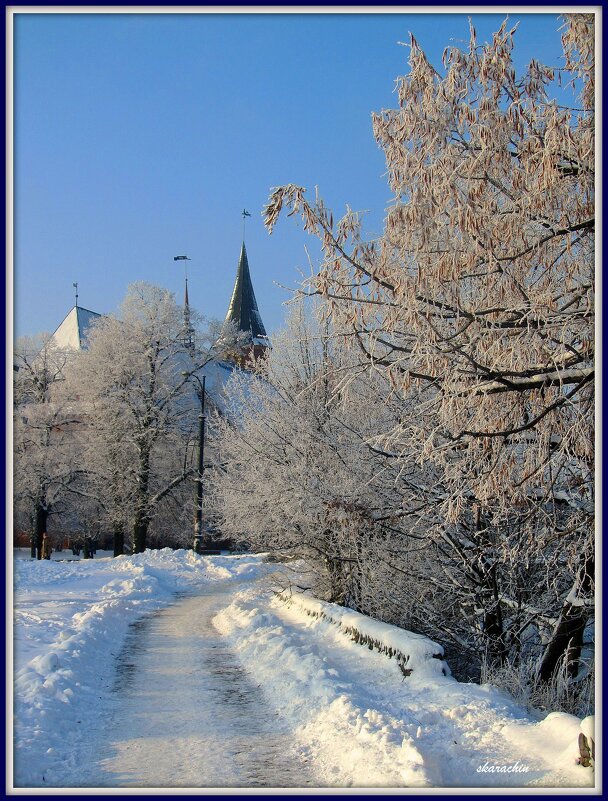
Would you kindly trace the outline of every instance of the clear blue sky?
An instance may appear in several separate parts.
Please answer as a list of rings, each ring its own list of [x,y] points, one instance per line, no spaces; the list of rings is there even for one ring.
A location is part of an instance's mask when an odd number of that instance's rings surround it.
[[[370,112],[394,106],[394,78],[407,72],[408,49],[399,45],[412,32],[438,68],[445,45],[468,41],[467,14],[60,14],[16,14],[14,73],[15,85],[14,142],[15,186],[14,335],[54,330],[74,303],[72,282],[79,283],[79,305],[103,313],[115,311],[131,281],[144,280],[164,286],[183,298],[183,268],[173,255],[189,255],[190,303],[206,316],[223,319],[230,299],[242,237],[241,209],[248,208],[246,243],[260,312],[270,334],[281,326],[287,293],[273,284],[293,285],[308,268],[304,244],[315,245],[290,218],[283,218],[270,238],[263,227],[261,213],[271,187],[292,181],[319,190],[336,217],[348,205],[357,210],[369,210],[367,229],[378,235],[390,194],[384,175],[384,160],[372,137]],[[560,21],[555,13],[511,14],[510,21],[521,20],[516,40],[517,63],[523,66],[533,57],[552,65],[561,64]],[[480,41],[488,39],[507,13],[472,15]]]

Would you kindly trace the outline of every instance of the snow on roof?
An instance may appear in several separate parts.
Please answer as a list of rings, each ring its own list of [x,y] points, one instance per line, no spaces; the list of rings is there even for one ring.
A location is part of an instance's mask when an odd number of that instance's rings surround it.
[[[219,359],[212,359],[191,374],[201,381],[205,378],[205,393],[207,400],[212,402],[213,406],[223,415],[230,416],[233,405],[227,390],[227,384],[235,373],[253,380],[254,373],[231,362]],[[174,367],[176,374],[182,374],[193,371],[191,358],[185,353],[178,354],[178,362]],[[196,380],[192,379],[189,383],[191,387],[191,400],[201,392]]]
[[[62,322],[53,334],[51,340],[53,345],[60,350],[81,350],[86,349],[89,330],[92,322],[102,316],[101,314],[75,305],[66,316]]]
[[[51,337],[51,344],[59,350],[78,351],[86,350],[91,323],[103,316],[96,312],[75,305],[68,313]],[[223,414],[228,414],[229,404],[229,398],[226,392],[226,385],[235,372],[244,375],[254,375],[249,371],[231,362],[223,360],[211,360],[194,373],[201,379],[205,377],[206,395],[212,400],[215,407]],[[177,373],[191,369],[192,361],[183,353],[175,367]],[[196,382],[192,382],[192,390],[194,393]]]
[[[207,394],[212,398],[217,409],[224,415],[229,416],[234,413],[234,404],[232,403],[227,391],[227,385],[230,380],[236,373],[240,376],[254,380],[255,375],[254,373],[231,362],[220,360],[213,360],[206,365],[197,373],[201,379],[203,375],[206,377],[205,389]]]
[[[194,373],[201,381],[205,377],[205,391],[207,396],[212,399],[214,405],[221,413],[225,413],[227,408],[227,398],[225,390],[225,386],[233,374],[234,366],[226,362],[217,360],[212,360]]]

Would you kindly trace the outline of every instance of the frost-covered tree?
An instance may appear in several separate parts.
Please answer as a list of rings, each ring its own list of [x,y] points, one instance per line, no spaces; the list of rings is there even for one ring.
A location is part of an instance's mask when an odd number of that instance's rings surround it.
[[[408,487],[417,486],[414,476],[420,472],[415,463],[399,472],[368,441],[393,422],[384,379],[366,375],[341,346],[340,336],[296,305],[286,330],[273,338],[273,347],[256,378],[247,373],[237,374],[227,388],[232,401],[232,413],[216,422],[218,459],[221,469],[215,471],[213,480],[215,500],[222,515],[222,530],[259,550],[305,557],[311,567],[315,590],[331,600],[393,622],[405,622],[405,602],[395,583],[395,568],[403,570],[412,542],[420,543],[411,523],[416,512]]]
[[[17,341],[14,354],[13,371],[14,405],[13,449],[15,517],[24,521],[31,531],[31,556],[41,558],[42,539],[49,526],[49,517],[65,514],[70,504],[70,494],[83,479],[79,456],[81,450],[80,419],[63,389],[64,375],[71,355],[56,348],[47,333],[34,337],[25,337]]]
[[[327,580],[329,597],[333,600],[343,599],[347,589],[343,580],[352,556],[337,523],[330,524],[330,517],[340,518],[339,506],[353,504],[357,498],[356,477],[348,473],[337,452],[337,444],[332,427],[332,410],[335,376],[330,376],[329,356],[300,307],[292,313],[288,330],[273,339],[273,348],[256,378],[245,372],[235,375],[228,388],[232,413],[217,422],[221,470],[214,475],[214,489],[222,514],[222,529],[234,538],[246,541],[257,549],[307,556]]]
[[[172,293],[142,282],[131,285],[118,315],[102,317],[91,327],[88,350],[72,363],[69,376],[70,391],[78,400],[87,431],[87,465],[92,478],[91,491],[96,494],[102,504],[115,536],[115,553],[122,552],[122,541],[131,533],[133,553],[145,551],[149,527],[163,501],[195,472],[188,458],[188,446],[194,435],[199,405],[188,378],[215,354],[208,337],[198,339],[194,349],[185,341],[183,309],[176,304]]]
[[[447,47],[442,66],[432,66],[412,36],[410,44],[410,72],[397,81],[398,108],[373,115],[374,135],[385,153],[393,202],[387,212],[383,236],[371,242],[364,241],[359,216],[349,211],[337,224],[321,199],[308,200],[304,189],[291,184],[274,190],[266,210],[266,223],[271,231],[283,207],[301,215],[306,230],[320,237],[324,261],[306,289],[327,299],[334,328],[342,331],[373,372],[382,373],[405,407],[413,391],[425,399],[416,421],[406,415],[373,442],[388,457],[403,465],[416,450],[419,460],[442,476],[430,529],[455,593],[468,605],[472,593],[499,662],[532,625],[544,651],[539,674],[549,680],[561,660],[576,674],[584,631],[591,615],[594,567],[593,529],[594,413],[594,18],[588,14],[567,14],[564,23],[562,65],[547,68],[535,60],[518,76],[512,60],[515,32],[505,22],[489,44],[479,45],[472,24],[468,48]]]

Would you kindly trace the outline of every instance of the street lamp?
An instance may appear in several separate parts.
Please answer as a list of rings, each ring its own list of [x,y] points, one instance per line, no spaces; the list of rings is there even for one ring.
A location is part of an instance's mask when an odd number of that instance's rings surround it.
[[[198,468],[196,486],[196,498],[193,551],[200,555],[203,551],[202,506],[203,500],[203,481],[204,459],[205,423],[206,418],[205,411],[205,375],[202,379],[202,383],[197,375],[193,373],[183,372],[182,375],[189,378],[194,378],[198,383],[201,391],[197,391],[201,405],[201,410],[199,414],[198,460]]]

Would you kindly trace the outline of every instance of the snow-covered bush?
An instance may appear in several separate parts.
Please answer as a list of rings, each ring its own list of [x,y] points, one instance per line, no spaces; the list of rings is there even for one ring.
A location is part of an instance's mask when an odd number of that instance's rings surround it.
[[[593,660],[583,664],[579,674],[574,681],[568,674],[565,661],[561,661],[551,682],[540,681],[538,674],[538,660],[530,658],[515,664],[509,660],[500,666],[484,661],[481,674],[481,683],[493,685],[505,691],[527,710],[559,711],[582,717],[593,714],[595,707],[595,672]]]

